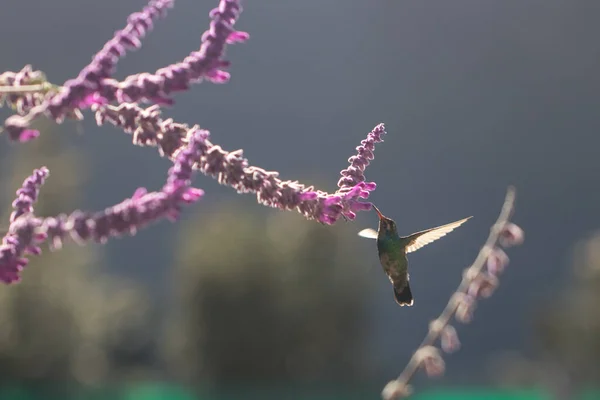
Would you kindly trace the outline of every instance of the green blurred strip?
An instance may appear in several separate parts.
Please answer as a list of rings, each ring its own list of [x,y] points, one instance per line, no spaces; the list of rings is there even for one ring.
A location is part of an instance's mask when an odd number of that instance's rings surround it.
[[[352,389],[331,387],[310,388],[278,386],[266,387],[261,389],[236,387],[229,389],[194,392],[184,387],[159,383],[144,383],[117,388],[83,389],[58,393],[52,390],[37,388],[15,387],[0,387],[0,400],[137,400],[289,400],[380,400],[380,393],[372,387],[361,387]],[[552,400],[551,396],[540,390],[504,390],[482,389],[437,389],[415,393],[410,400]],[[582,391],[582,394],[572,400],[600,400],[600,389]]]

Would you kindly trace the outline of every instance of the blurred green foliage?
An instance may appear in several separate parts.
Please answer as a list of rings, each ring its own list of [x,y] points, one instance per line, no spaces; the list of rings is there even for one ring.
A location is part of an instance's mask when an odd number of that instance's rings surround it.
[[[247,382],[284,381],[301,382],[361,379],[368,375],[369,361],[365,346],[368,318],[365,300],[370,289],[368,268],[361,260],[367,259],[357,254],[357,233],[349,226],[326,227],[314,222],[308,222],[295,213],[275,211],[266,221],[231,203],[211,213],[196,214],[182,229],[175,272],[176,301],[168,335],[169,343],[166,350],[172,371],[179,380],[201,384],[225,385],[229,382]]]
[[[132,348],[143,343],[143,335],[138,335],[145,327],[148,303],[143,289],[131,282],[99,272],[103,259],[100,246],[92,245],[81,247],[67,240],[61,251],[50,252],[46,246],[42,247],[44,254],[39,257],[31,256],[30,263],[23,272],[23,281],[17,284],[0,286],[0,384],[61,385],[68,383],[87,385],[105,383],[112,379],[123,379],[133,369],[123,359],[122,354],[135,352]],[[45,216],[72,211],[80,202],[80,187],[87,179],[83,155],[63,143],[57,130],[46,127],[42,136],[19,150],[18,154],[2,161],[2,203],[11,204],[16,190],[33,169],[46,165],[51,169],[51,176],[41,190],[40,201],[34,206],[36,215]],[[7,222],[11,207],[4,207],[2,220]]]
[[[555,297],[542,311],[536,318],[536,333],[539,338],[538,345],[546,358],[560,365],[575,383],[580,384],[600,382],[600,233],[578,243],[574,250],[573,267],[573,280],[566,290]]]
[[[345,385],[314,388],[287,386],[273,387],[269,389],[243,388],[239,387],[216,391],[194,392],[181,386],[158,383],[141,383],[124,387],[108,389],[87,389],[72,394],[67,398],[76,400],[225,400],[381,400],[378,387],[368,386]],[[410,399],[415,400],[553,400],[550,395],[540,390],[503,390],[464,388],[446,388],[415,393]],[[50,393],[44,393],[33,390],[13,389],[15,390],[0,390],[0,400],[64,400],[66,397],[58,397]],[[578,396],[571,398],[571,400],[594,400],[600,398],[600,391],[587,391]]]
[[[544,296],[535,308],[532,318],[534,332],[531,349],[533,357],[515,352],[508,352],[496,360],[494,375],[497,382],[505,386],[516,387],[541,387],[554,394],[555,398],[600,398],[596,391],[597,397],[590,397],[584,393],[583,388],[590,386],[597,387],[600,379],[600,233],[599,233],[576,244],[573,251],[572,270],[572,277],[563,290]]]

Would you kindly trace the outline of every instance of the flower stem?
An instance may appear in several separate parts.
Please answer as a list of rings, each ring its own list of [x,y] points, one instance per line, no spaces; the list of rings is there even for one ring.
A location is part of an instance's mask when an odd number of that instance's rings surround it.
[[[55,85],[48,83],[43,83],[41,84],[30,85],[14,86],[0,86],[0,93],[15,94],[23,93],[46,92],[55,88]]]

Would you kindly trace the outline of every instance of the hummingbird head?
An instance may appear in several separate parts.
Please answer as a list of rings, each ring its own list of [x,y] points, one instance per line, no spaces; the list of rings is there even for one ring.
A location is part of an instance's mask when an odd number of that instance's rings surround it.
[[[396,230],[396,226],[395,222],[391,219],[384,216],[376,206],[372,204],[373,209],[375,210],[378,215],[379,219],[379,231],[382,232],[395,232]]]

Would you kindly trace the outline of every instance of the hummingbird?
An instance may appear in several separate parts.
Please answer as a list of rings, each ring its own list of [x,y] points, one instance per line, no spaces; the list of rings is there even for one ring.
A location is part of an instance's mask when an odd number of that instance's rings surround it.
[[[408,236],[402,237],[398,235],[397,229],[395,221],[390,218],[385,217],[375,205],[372,206],[377,213],[379,218],[379,223],[378,232],[370,228],[364,229],[358,233],[359,236],[371,239],[377,239],[377,245],[380,262],[394,289],[394,296],[396,303],[402,306],[413,306],[414,300],[409,283],[408,263],[407,254],[415,251],[426,245],[439,239],[464,223],[472,217],[468,217],[448,224],[425,230],[414,233]]]

